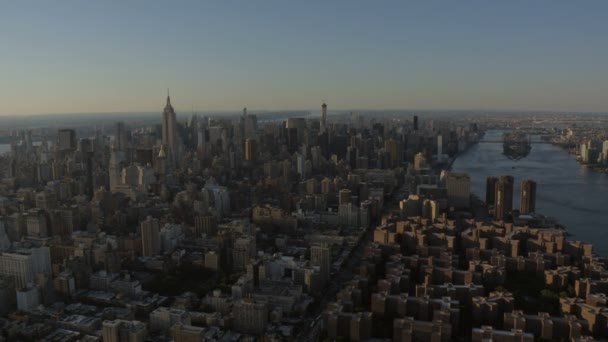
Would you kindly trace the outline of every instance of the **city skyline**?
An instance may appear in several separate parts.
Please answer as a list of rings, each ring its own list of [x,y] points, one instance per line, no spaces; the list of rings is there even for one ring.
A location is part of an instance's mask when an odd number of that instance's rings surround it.
[[[254,5],[246,2],[169,4],[142,2],[131,3],[107,2],[100,4],[69,2],[40,6],[39,12],[22,3],[3,4],[0,25],[0,40],[9,47],[1,58],[0,71],[4,76],[0,91],[5,96],[0,116],[58,113],[123,112],[157,112],[167,87],[171,88],[177,113],[194,110],[216,112],[235,111],[245,106],[254,110],[317,110],[324,99],[329,105],[330,110],[463,110],[608,112],[608,103],[605,99],[608,49],[603,42],[605,3],[594,2],[585,7],[566,2],[512,2],[501,4],[478,2],[463,4],[428,3],[420,4],[349,2],[349,6],[316,2],[293,4],[272,1]]]
[[[197,341],[443,341],[587,341],[608,339],[608,240],[606,200],[608,189],[608,46],[605,42],[607,2],[526,1],[408,2],[392,1],[287,2],[278,0],[205,2],[148,0],[89,2],[28,0],[0,5],[0,94],[4,95],[0,112],[0,341],[192,342]]]

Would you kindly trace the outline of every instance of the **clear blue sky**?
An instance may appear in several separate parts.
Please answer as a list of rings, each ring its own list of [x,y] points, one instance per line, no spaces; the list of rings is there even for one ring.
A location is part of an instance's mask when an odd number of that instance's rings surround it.
[[[608,111],[608,1],[602,1],[393,1],[287,1],[283,0],[203,1],[23,1],[0,2],[0,73],[1,115],[35,113],[129,111],[160,111],[164,104],[166,88],[170,88],[176,110],[237,110],[245,106],[253,110],[317,108],[324,98],[332,109],[464,109],[594,111]]]

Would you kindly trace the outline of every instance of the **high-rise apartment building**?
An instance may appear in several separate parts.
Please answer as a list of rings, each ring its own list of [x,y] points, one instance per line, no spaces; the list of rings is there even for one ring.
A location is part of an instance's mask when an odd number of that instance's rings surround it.
[[[495,219],[499,220],[503,220],[507,219],[512,210],[513,192],[513,187],[514,181],[512,176],[499,176],[495,186],[495,196],[494,215]]]
[[[495,203],[495,196],[496,184],[498,180],[498,178],[493,176],[490,176],[486,178],[486,198],[485,202],[488,207],[493,206]]]
[[[537,185],[535,181],[526,179],[522,181],[521,186],[521,194],[520,213],[524,214],[531,213],[535,213],[536,191]]]

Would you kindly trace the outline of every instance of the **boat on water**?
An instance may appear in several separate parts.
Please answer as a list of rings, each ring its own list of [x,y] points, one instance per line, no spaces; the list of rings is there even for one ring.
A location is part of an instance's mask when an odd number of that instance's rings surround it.
[[[531,143],[529,138],[526,134],[518,132],[506,132],[503,136],[503,154],[509,158],[513,160],[517,160],[521,159],[525,157],[530,153],[531,149]]]

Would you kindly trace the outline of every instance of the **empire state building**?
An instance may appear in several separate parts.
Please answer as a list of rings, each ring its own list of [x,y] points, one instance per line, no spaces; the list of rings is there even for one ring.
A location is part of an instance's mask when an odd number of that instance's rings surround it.
[[[171,104],[169,94],[167,97],[167,102],[162,114],[162,144],[165,146],[166,150],[171,158],[175,158],[177,151],[177,138],[176,115],[174,109]]]

